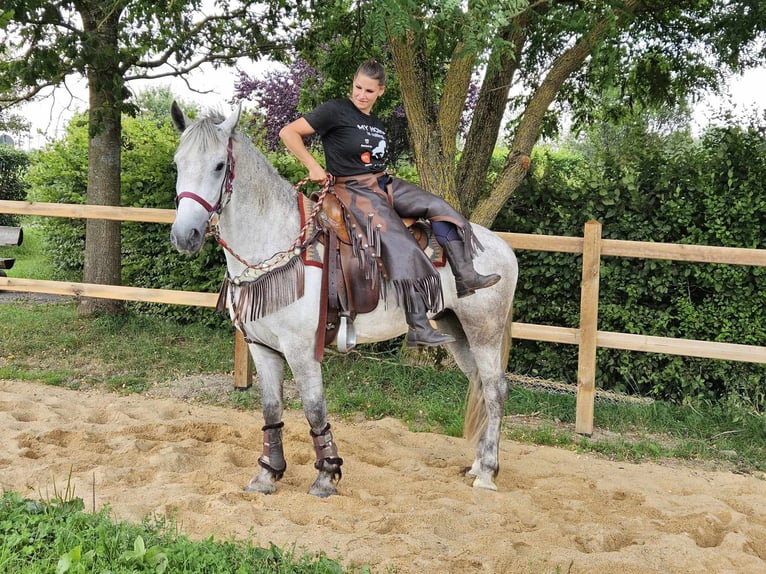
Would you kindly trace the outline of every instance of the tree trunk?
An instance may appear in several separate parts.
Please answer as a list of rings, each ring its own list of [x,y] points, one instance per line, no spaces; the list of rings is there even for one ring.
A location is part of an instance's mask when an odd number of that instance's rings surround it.
[[[606,17],[555,60],[543,81],[534,93],[519,122],[505,166],[486,197],[481,197],[492,155],[501,127],[509,90],[514,74],[520,67],[527,27],[534,21],[528,12],[520,14],[511,26],[501,33],[512,46],[511,52],[498,56],[499,65],[489,70],[483,83],[471,127],[459,166],[455,164],[455,132],[446,125],[456,126],[465,102],[470,75],[466,75],[467,66],[472,65],[475,60],[464,55],[453,57],[438,106],[429,99],[432,92],[426,68],[417,64],[425,57],[422,46],[417,45],[413,31],[400,38],[387,34],[410,129],[410,136],[421,184],[426,189],[441,196],[474,222],[490,227],[504,205],[526,176],[529,167],[532,149],[539,136],[545,114],[566,80],[583,66],[593,47],[621,23],[646,7],[641,0],[626,0],[622,6],[614,9],[615,18]],[[463,47],[458,45],[453,54],[462,54]]]
[[[488,69],[473,114],[471,125],[457,171],[458,187],[461,193],[463,213],[470,217],[480,197],[485,184],[493,152],[496,146],[508,100],[508,96],[515,72],[518,68],[526,36],[525,27],[527,19],[526,15],[520,15],[513,26],[501,32],[503,39],[512,43],[514,49],[498,55],[493,54],[490,59],[499,62]]]
[[[567,78],[581,68],[595,44],[610,27],[610,23],[602,21],[588,34],[582,38],[555,60],[545,78],[532,96],[522,116],[515,134],[505,166],[497,178],[488,197],[480,200],[472,213],[471,221],[489,227],[507,201],[523,180],[530,166],[530,157],[532,149],[538,138],[545,114]]]
[[[119,11],[102,12],[99,0],[95,0],[89,4],[90,12],[83,11],[84,28],[94,42],[93,46],[98,55],[93,58],[87,74],[89,85],[89,150],[87,204],[119,206],[121,202],[121,110],[124,93],[124,82],[119,66],[117,35],[119,20]],[[83,282],[88,283],[116,285],[121,284],[121,242],[119,221],[88,219],[86,225],[86,237]],[[106,299],[85,298],[79,304],[78,311],[83,314],[104,313],[117,314],[124,311],[124,302]]]
[[[397,38],[389,35],[391,51],[395,67],[399,78],[400,88],[410,131],[410,138],[414,153],[421,186],[425,189],[444,198],[458,210],[459,206],[455,192],[455,148],[454,135],[451,141],[442,133],[436,111],[436,107],[430,99],[430,82],[425,67],[419,66],[417,60],[419,53],[414,43],[414,34],[410,33],[404,38]],[[457,81],[463,81],[455,75]]]

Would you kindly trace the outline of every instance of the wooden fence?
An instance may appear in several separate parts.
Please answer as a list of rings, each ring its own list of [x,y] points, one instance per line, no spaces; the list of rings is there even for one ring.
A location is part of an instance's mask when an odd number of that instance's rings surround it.
[[[595,221],[585,223],[583,237],[574,237],[505,233],[497,233],[517,250],[533,250],[582,254],[581,308],[579,328],[572,328],[514,322],[512,326],[512,338],[579,345],[577,382],[576,433],[592,435],[595,392],[596,354],[598,347],[758,363],[766,363],[766,346],[757,346],[598,331],[599,278],[601,257],[608,256],[659,259],[690,262],[766,266],[766,250],[601,239],[601,224]],[[7,290],[210,307],[216,306],[217,294],[193,292],[0,277],[0,290]],[[173,223],[175,210],[101,206],[0,201],[0,213],[71,218],[87,218],[156,223]],[[235,386],[246,387],[251,383],[251,364],[243,338],[239,334],[235,339]]]

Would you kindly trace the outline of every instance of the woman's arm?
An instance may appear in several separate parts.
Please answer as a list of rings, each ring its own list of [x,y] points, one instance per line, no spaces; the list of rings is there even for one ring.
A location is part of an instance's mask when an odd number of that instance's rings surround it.
[[[313,182],[322,183],[327,179],[327,174],[325,170],[312,155],[306,147],[303,141],[303,137],[311,135],[315,133],[314,129],[304,118],[300,118],[283,127],[280,131],[279,135],[284,144],[309,171],[309,177]]]

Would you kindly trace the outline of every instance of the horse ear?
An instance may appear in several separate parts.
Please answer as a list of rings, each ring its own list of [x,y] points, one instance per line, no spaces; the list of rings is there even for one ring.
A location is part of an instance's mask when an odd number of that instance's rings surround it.
[[[184,113],[179,106],[175,100],[172,103],[170,112],[172,120],[178,131],[183,132],[186,127],[188,122],[186,117]]]
[[[242,104],[239,102],[237,107],[233,113],[221,123],[219,127],[226,133],[231,135],[238,124],[241,113]]]

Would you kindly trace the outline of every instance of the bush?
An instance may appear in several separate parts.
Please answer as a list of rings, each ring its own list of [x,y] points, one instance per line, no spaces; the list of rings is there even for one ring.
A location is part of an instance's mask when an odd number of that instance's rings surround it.
[[[23,179],[24,174],[29,164],[29,159],[27,154],[8,145],[0,144],[0,200],[21,201],[26,198],[26,189]],[[18,226],[20,221],[18,216],[4,214],[0,214],[0,225],[14,226]]]
[[[223,277],[225,262],[221,250],[213,241],[207,242],[199,255],[192,258],[186,257],[174,250],[169,240],[168,225],[126,222],[122,226],[122,283],[129,286],[217,292]],[[136,118],[124,117],[122,143],[122,202],[124,206],[148,208],[173,208],[175,199],[175,167],[173,161],[178,135],[168,113],[161,117],[148,113]],[[29,196],[31,200],[57,203],[86,203],[88,132],[84,117],[78,116],[69,123],[64,137],[35,154],[27,178],[30,185]],[[53,254],[52,260],[61,277],[76,280],[82,275],[85,234],[84,221],[53,217],[42,219],[49,251]],[[224,322],[213,310],[179,306],[165,306],[137,303],[133,307],[147,313],[156,313],[184,321],[202,321],[212,324]]]
[[[581,236],[584,223],[590,219],[601,221],[605,238],[674,243],[766,248],[766,141],[758,128],[710,128],[698,142],[685,133],[658,135],[639,125],[620,130],[604,126],[583,143],[560,149],[541,147],[535,151],[531,176],[498,217],[495,228],[518,232]],[[606,258],[602,262],[599,325],[601,330],[757,345],[766,345],[766,275],[763,268],[687,263],[642,259]],[[637,392],[672,400],[733,400],[761,411],[766,407],[761,387],[766,371],[761,365],[602,349],[598,357],[598,385],[609,389]],[[541,252],[520,252],[520,285],[515,308],[518,321],[578,327],[580,264],[579,257]],[[510,359],[511,370],[576,382],[577,348],[522,341],[516,343]]]

